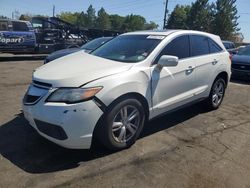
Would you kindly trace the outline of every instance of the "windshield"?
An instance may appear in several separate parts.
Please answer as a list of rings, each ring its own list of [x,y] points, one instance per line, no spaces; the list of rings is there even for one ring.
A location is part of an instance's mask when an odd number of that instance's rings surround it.
[[[112,37],[104,37],[100,38],[94,39],[87,43],[82,46],[81,49],[92,50],[94,50],[105,43],[106,42],[112,39]]]
[[[161,40],[165,38],[164,36],[139,35],[122,35],[124,36],[119,36],[108,42],[102,46],[91,53],[92,54],[103,58],[110,59],[115,61],[124,62],[129,62],[133,63],[141,61],[147,58],[147,57],[153,50],[161,41]]]
[[[238,55],[246,55],[250,56],[250,46],[247,46],[247,47],[239,49],[239,50],[237,54]]]

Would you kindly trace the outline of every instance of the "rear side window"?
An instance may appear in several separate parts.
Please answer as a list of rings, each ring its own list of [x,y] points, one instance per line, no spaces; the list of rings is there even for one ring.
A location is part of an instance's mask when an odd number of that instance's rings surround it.
[[[29,31],[29,29],[26,23],[24,22],[20,22],[14,21],[12,22],[13,26],[13,31]]]
[[[177,38],[176,38],[169,43],[162,51],[160,55],[160,56],[165,55],[169,55],[176,56],[180,59],[187,58],[190,56],[190,49],[189,38],[186,34],[185,36],[181,36]]]
[[[0,21],[0,31],[8,31],[8,22],[6,21]]]
[[[223,51],[223,50],[217,43],[210,39],[208,39],[210,51],[210,53],[217,53]]]
[[[196,35],[192,35],[190,36],[191,38],[191,56],[196,56],[205,55],[210,53],[208,41],[208,38],[203,36]]]

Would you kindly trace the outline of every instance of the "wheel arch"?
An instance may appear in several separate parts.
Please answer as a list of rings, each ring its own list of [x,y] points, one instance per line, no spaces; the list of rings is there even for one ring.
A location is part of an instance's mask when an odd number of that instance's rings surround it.
[[[129,98],[136,99],[142,104],[146,115],[146,119],[148,119],[149,115],[149,105],[147,100],[142,94],[135,92],[131,92],[124,94],[120,96],[113,101],[112,101],[110,105],[107,106],[107,110],[111,108],[116,104],[121,101]]]
[[[100,137],[101,132],[100,132],[104,117],[109,111],[111,109],[118,103],[126,99],[137,99],[143,106],[145,113],[146,116],[145,119],[147,121],[149,117],[149,105],[147,100],[142,94],[135,92],[130,92],[125,94],[124,94],[120,96],[113,101],[108,105],[104,111],[103,115],[99,118],[98,122],[97,122],[93,132],[92,141],[92,146],[96,144],[100,144],[100,140],[98,138],[98,134]]]
[[[226,86],[227,87],[229,80],[229,76],[227,72],[225,71],[220,72],[216,77],[215,80],[218,78],[223,78],[225,80]]]

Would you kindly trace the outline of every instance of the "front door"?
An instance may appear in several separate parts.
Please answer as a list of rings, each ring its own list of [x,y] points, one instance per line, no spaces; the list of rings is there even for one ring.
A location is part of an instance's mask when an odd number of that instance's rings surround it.
[[[185,36],[180,36],[171,41],[161,52],[158,59],[163,55],[170,55],[177,56],[179,59],[178,65],[174,67],[164,67],[160,70],[157,65],[153,65],[151,72],[152,95],[153,109],[152,118],[160,114],[177,107],[190,101],[194,93],[195,85],[194,86],[195,80],[195,63],[192,61],[190,61],[190,41],[188,35],[183,35]]]

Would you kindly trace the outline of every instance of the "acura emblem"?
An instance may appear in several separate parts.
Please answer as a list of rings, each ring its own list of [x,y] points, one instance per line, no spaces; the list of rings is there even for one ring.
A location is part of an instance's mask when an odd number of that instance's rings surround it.
[[[245,69],[245,66],[241,66],[242,69]]]

